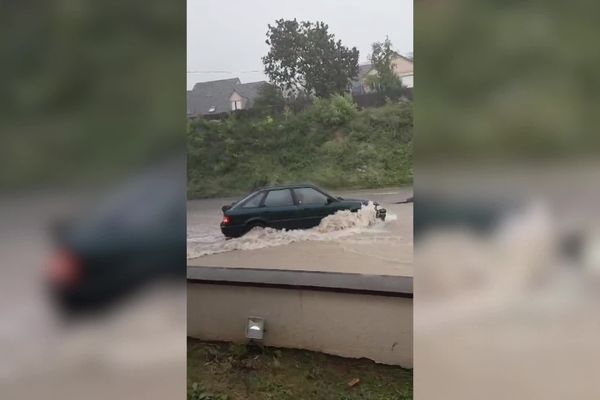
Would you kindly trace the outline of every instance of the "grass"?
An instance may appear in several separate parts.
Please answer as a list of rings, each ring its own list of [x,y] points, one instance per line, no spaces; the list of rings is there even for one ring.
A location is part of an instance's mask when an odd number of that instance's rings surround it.
[[[195,400],[271,400],[304,399],[337,400],[369,399],[374,400],[397,400],[412,399],[412,371],[403,368],[378,364],[366,359],[350,359],[301,350],[282,349],[222,343],[211,343],[188,339],[188,400]],[[356,378],[361,381],[350,387],[349,382]]]
[[[412,105],[403,103],[391,104],[375,109],[355,110],[350,100],[341,100],[347,107],[341,107],[333,100],[322,100],[303,112],[265,117],[241,118],[234,115],[220,122],[198,119],[189,123],[187,139],[187,170],[188,174],[187,191],[188,199],[217,197],[249,192],[259,187],[277,184],[308,182],[334,189],[367,189],[412,184]],[[336,107],[347,111],[338,112]],[[338,115],[346,115],[341,120]]]

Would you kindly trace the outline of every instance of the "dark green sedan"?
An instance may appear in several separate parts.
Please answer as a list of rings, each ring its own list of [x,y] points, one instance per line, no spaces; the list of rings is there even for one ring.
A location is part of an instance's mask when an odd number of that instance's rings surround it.
[[[269,227],[279,229],[304,229],[317,226],[323,218],[336,212],[342,210],[358,211],[362,206],[368,204],[368,200],[346,199],[331,196],[316,186],[308,184],[281,186],[265,188],[255,191],[241,200],[230,205],[226,205],[222,208],[224,215],[221,225],[221,231],[227,237],[239,237],[255,227]],[[374,202],[377,210],[377,218],[385,220],[386,210]]]

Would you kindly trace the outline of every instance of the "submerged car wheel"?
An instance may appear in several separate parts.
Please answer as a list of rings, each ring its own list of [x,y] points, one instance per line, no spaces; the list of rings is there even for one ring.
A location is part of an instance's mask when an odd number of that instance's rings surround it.
[[[253,221],[248,224],[247,227],[246,231],[243,233],[245,234],[249,232],[253,229],[257,227],[265,228],[266,226],[266,224],[264,222],[260,221]]]

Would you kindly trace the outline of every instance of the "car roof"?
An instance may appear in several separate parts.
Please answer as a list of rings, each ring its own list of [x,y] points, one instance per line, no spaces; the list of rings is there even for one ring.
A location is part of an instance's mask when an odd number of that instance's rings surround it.
[[[321,189],[314,185],[309,183],[303,183],[299,184],[279,185],[273,186],[269,186],[254,190],[256,192],[269,190],[286,189],[301,188],[308,187],[315,188],[321,190]]]

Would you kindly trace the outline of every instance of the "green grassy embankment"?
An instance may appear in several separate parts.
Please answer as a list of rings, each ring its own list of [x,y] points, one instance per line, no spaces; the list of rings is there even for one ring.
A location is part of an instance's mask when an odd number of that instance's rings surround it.
[[[358,110],[349,99],[338,96],[328,100],[319,100],[302,112],[267,116],[233,115],[222,121],[197,120],[189,124],[188,135],[188,199],[242,194],[258,187],[274,184],[309,182],[333,189],[363,189],[412,184],[412,144],[413,122],[412,102],[391,103],[379,108]]]

